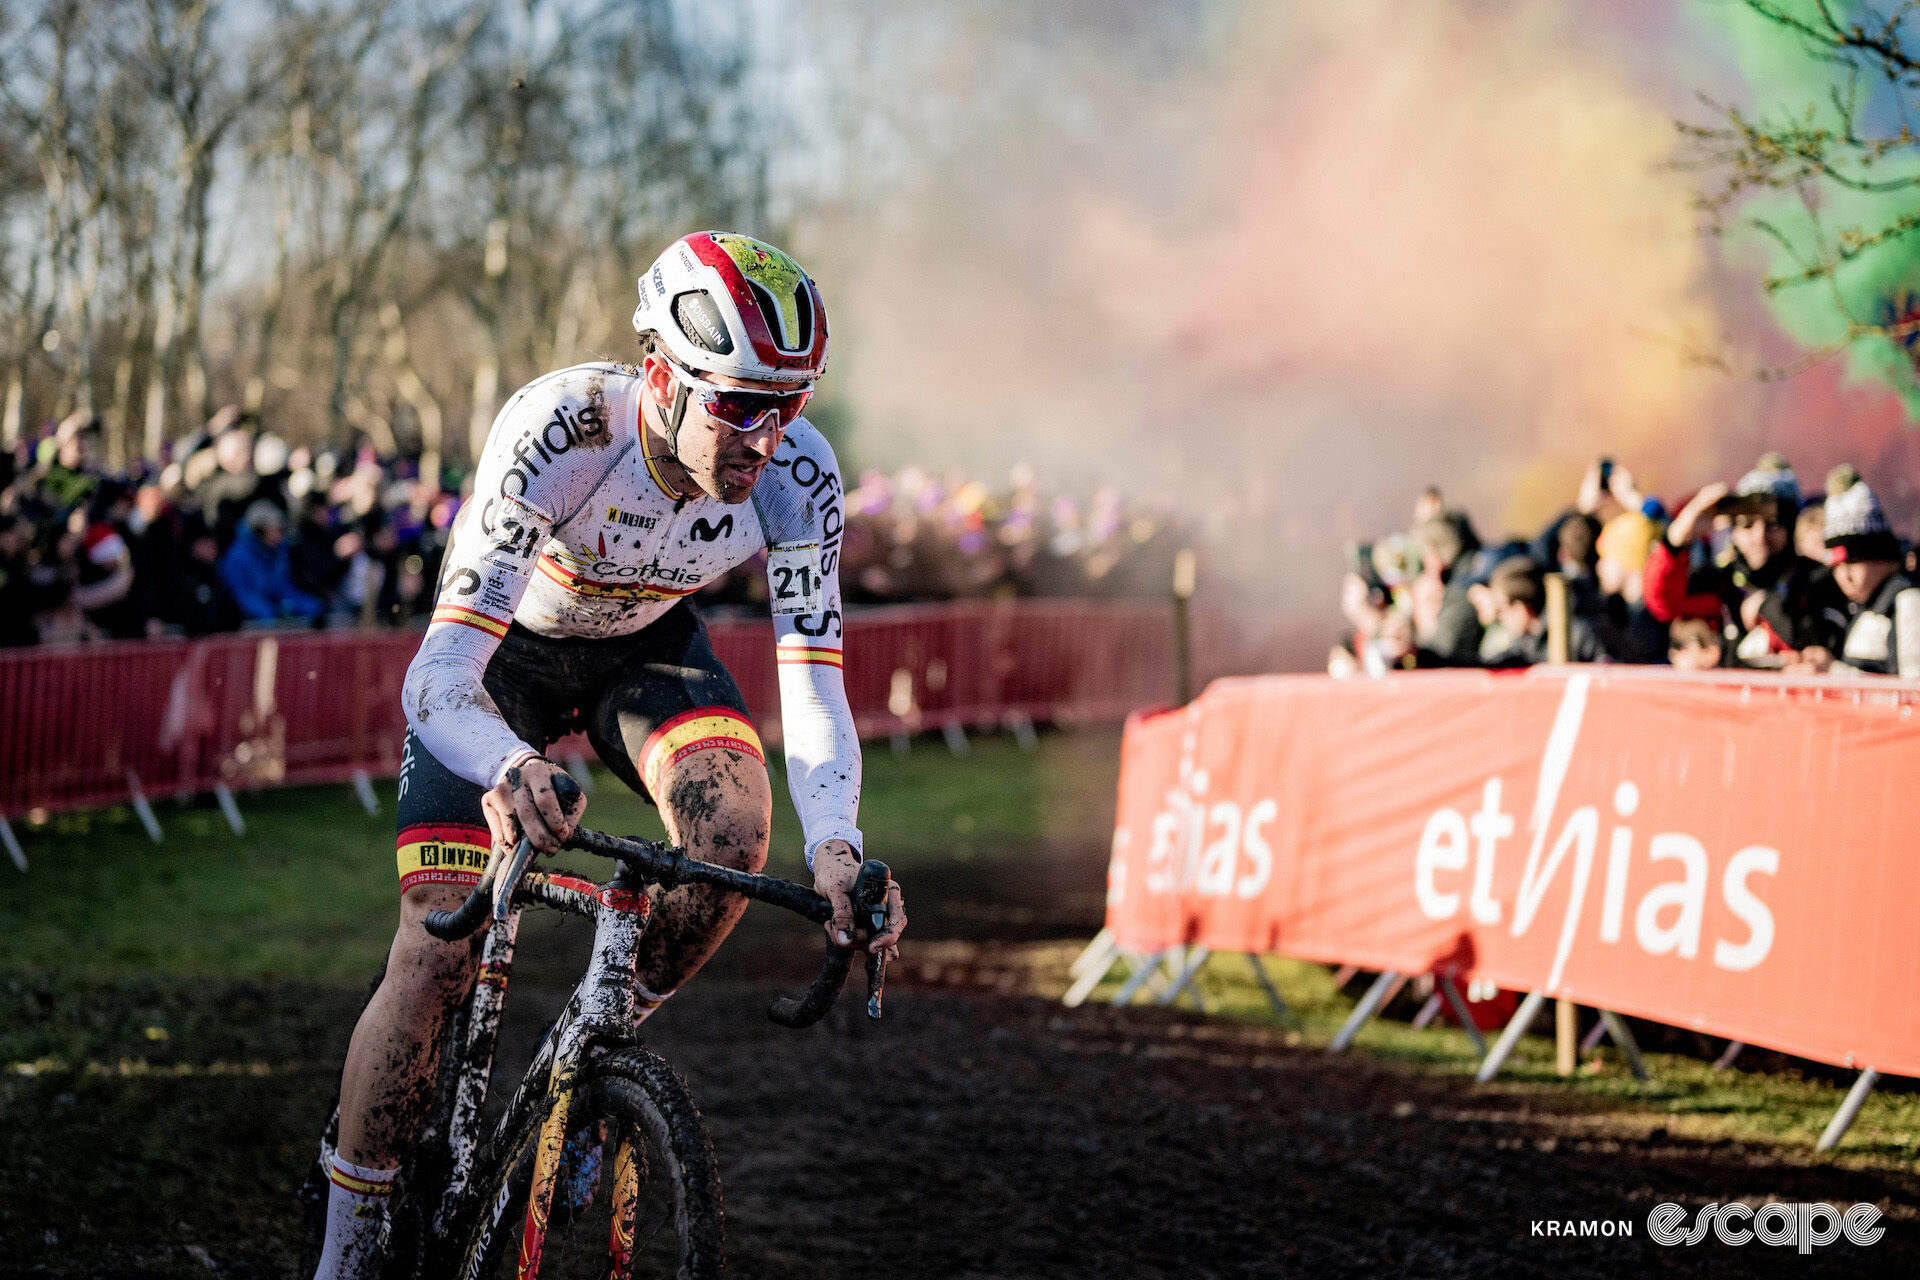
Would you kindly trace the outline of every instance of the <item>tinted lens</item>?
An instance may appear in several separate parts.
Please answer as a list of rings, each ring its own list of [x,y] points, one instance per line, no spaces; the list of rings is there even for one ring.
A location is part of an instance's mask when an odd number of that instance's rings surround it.
[[[788,393],[768,393],[727,390],[715,391],[703,406],[710,415],[737,429],[744,430],[756,425],[770,411],[778,415],[778,424],[783,429],[801,414],[811,394],[810,390]]]

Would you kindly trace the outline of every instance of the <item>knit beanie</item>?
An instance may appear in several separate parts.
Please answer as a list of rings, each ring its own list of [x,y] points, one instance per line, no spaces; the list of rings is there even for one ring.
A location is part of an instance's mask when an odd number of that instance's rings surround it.
[[[1897,561],[1903,559],[1903,548],[1891,528],[1881,503],[1864,481],[1857,481],[1842,492],[1830,496],[1825,504],[1825,541],[1829,563],[1864,560]]]
[[[1760,458],[1755,468],[1741,477],[1735,485],[1734,495],[1743,498],[1773,498],[1776,509],[1776,520],[1790,528],[1796,519],[1801,501],[1801,492],[1797,477],[1779,452],[1769,452]]]

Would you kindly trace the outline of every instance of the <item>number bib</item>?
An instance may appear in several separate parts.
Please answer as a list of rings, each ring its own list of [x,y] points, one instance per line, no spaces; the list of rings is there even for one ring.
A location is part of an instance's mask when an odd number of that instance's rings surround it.
[[[771,612],[775,615],[801,615],[819,612],[823,609],[823,585],[820,564],[820,547],[816,542],[769,549],[768,571],[771,594]]]

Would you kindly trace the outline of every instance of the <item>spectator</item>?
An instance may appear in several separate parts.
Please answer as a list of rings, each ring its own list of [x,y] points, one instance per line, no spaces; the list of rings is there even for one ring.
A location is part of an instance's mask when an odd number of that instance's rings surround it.
[[[1624,511],[1607,522],[1596,542],[1595,582],[1601,595],[1601,611],[1592,622],[1608,655],[1618,661],[1634,663],[1657,663],[1667,649],[1667,629],[1645,607],[1643,591],[1644,567],[1652,546],[1661,534],[1652,519],[1640,511]]]
[[[1723,664],[1724,647],[1717,628],[1704,618],[1677,618],[1671,624],[1669,630],[1668,660],[1675,669],[1691,671],[1704,671],[1716,669]]]
[[[262,498],[247,508],[235,539],[219,563],[220,575],[238,603],[243,619],[250,623],[320,619],[325,609],[320,600],[299,590],[293,581],[285,532],[285,515],[276,505]]]
[[[81,537],[73,602],[103,634],[116,638],[137,638],[145,632],[140,599],[135,593],[134,558],[123,531],[133,504],[125,483],[109,478],[98,483],[85,512],[76,509],[68,523]]]
[[[1439,513],[1416,527],[1413,540],[1422,565],[1409,590],[1415,643],[1429,657],[1419,665],[1472,665],[1476,662],[1484,629],[1469,594],[1465,574],[1458,572],[1465,550],[1458,524]]]
[[[1853,674],[1890,674],[1920,679],[1920,588],[1903,571],[1907,551],[1892,531],[1879,500],[1864,481],[1856,481],[1826,502],[1825,539],[1833,580],[1846,602],[1847,625],[1837,657],[1824,647],[1808,647],[1794,670],[1843,672]]]
[[[1526,557],[1512,557],[1496,567],[1489,582],[1498,621],[1508,638],[1506,647],[1484,664],[1496,668],[1526,667],[1550,660],[1545,609],[1546,593],[1544,572],[1536,561]],[[1603,660],[1604,653],[1590,625],[1569,609],[1567,644],[1569,661],[1592,662]]]
[[[36,591],[31,580],[27,553],[33,541],[34,532],[32,523],[18,513],[0,512],[0,648],[30,646],[40,640],[33,616],[39,611]]]
[[[243,622],[241,609],[221,574],[218,542],[211,528],[196,514],[183,522],[183,539],[187,553],[177,566],[176,586],[162,615],[166,622],[179,626],[189,637],[237,630]]]
[[[1818,602],[1818,565],[1796,554],[1789,542],[1801,506],[1798,480],[1780,455],[1770,452],[1730,490],[1718,482],[1702,488],[1675,516],[1664,538],[1653,544],[1644,573],[1645,604],[1653,617],[1665,623],[1686,615],[1713,619],[1733,643],[1732,656],[1737,665],[1779,668],[1806,646],[1829,647],[1833,639]],[[1723,516],[1731,521],[1730,548],[1710,560],[1696,551],[1695,538],[1708,532],[1701,522]]]

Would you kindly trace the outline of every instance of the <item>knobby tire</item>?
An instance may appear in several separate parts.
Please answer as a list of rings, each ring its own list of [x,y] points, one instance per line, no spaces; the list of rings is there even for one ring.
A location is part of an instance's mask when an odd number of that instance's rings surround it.
[[[605,1053],[590,1061],[568,1127],[576,1132],[588,1123],[606,1120],[609,1138],[596,1200],[603,1207],[611,1195],[618,1149],[622,1143],[636,1143],[641,1151],[641,1200],[671,1198],[670,1221],[677,1261],[673,1275],[680,1280],[717,1280],[724,1275],[724,1210],[717,1168],[706,1126],[683,1080],[662,1058],[637,1045]],[[543,1101],[512,1120],[498,1149],[482,1155],[471,1224],[457,1275],[464,1277],[512,1277],[517,1262],[541,1128],[550,1107]],[[596,1276],[607,1276],[609,1255],[602,1218],[590,1212],[572,1218],[556,1209],[548,1238],[549,1260],[570,1230],[593,1233],[572,1243],[575,1251],[597,1254]],[[625,1276],[651,1275],[643,1257],[649,1226],[644,1221]],[[543,1259],[542,1275],[560,1278]]]

